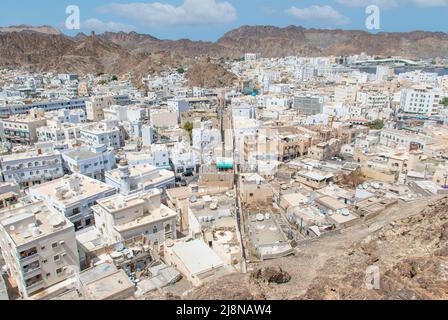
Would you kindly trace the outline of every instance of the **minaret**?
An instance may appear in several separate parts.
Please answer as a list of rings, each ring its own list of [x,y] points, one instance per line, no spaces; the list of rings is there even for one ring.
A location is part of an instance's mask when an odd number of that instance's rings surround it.
[[[120,192],[123,194],[128,194],[130,191],[130,174],[128,162],[126,159],[120,161],[118,166],[120,181]]]

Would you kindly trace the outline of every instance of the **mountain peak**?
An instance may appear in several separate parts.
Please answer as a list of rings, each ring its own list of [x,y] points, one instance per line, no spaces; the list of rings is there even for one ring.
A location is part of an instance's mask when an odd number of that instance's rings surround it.
[[[21,25],[18,25],[14,26],[0,27],[0,32],[34,32],[52,35],[62,35],[61,31],[51,26],[45,25],[39,26]]]

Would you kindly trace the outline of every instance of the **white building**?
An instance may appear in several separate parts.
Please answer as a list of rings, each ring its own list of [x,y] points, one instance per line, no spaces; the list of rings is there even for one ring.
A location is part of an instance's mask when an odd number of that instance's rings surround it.
[[[30,188],[29,193],[33,199],[45,201],[47,203],[58,212],[66,217],[75,225],[75,229],[78,230],[93,224],[93,212],[91,207],[95,205],[98,200],[113,195],[117,192],[116,188],[99,181],[80,174],[73,174],[73,175],[51,181],[41,185]]]
[[[104,145],[85,146],[67,150],[62,153],[63,162],[64,168],[72,173],[77,173],[99,180],[104,181],[105,177],[105,172],[111,170],[116,167],[115,152],[113,148],[109,148],[103,144]]]
[[[136,106],[127,106],[113,105],[103,109],[104,115],[104,120],[124,122],[123,121],[133,122],[143,120],[147,114],[147,109]]]
[[[175,178],[173,172],[148,165],[143,165],[129,166],[127,160],[122,160],[116,169],[106,172],[106,183],[115,188],[119,189],[120,193],[124,195],[128,195],[156,188],[165,189],[170,188],[175,186]]]
[[[438,105],[440,96],[436,91],[429,87],[415,87],[411,89],[404,89],[401,94],[401,101],[400,106],[403,112],[411,113],[424,114],[430,115],[437,112]]]
[[[193,129],[192,135],[193,137],[193,148],[196,150],[201,151],[207,148],[219,145],[221,141],[221,134],[220,130],[212,127],[212,121],[207,121],[205,122],[201,122],[201,127]]]
[[[145,148],[138,152],[126,152],[126,159],[131,166],[144,165],[148,165],[156,167],[163,169],[170,169],[171,167],[169,161],[169,153],[166,145],[162,144],[154,144],[149,147]]]
[[[104,144],[108,147],[111,147],[115,149],[119,148],[123,146],[123,139],[121,130],[118,127],[116,121],[103,121],[101,122],[95,123],[82,128],[80,132],[82,141],[89,145],[93,145]]]
[[[79,261],[74,226],[69,220],[55,212],[51,207],[41,202],[29,204],[19,204],[13,207],[0,211],[0,246],[9,274],[17,285],[19,292],[24,299],[28,299],[34,294],[62,281],[71,276],[71,271],[79,272]]]
[[[61,177],[64,175],[62,158],[60,154],[52,150],[37,149],[31,151],[8,155],[0,157],[1,174],[4,181],[11,182],[15,182],[19,184],[21,188],[25,188]]]
[[[93,207],[96,226],[107,243],[111,245],[140,236],[145,236],[149,244],[154,246],[161,245],[168,239],[177,239],[176,229],[177,213],[161,203],[161,190],[153,189],[146,192],[129,196],[119,195],[113,196],[105,199],[99,200],[97,205]]]
[[[56,123],[52,121],[48,121],[47,126],[42,126],[37,129],[37,134],[39,142],[55,142],[56,144],[71,141],[75,141],[81,137],[81,127],[79,124],[61,123]]]

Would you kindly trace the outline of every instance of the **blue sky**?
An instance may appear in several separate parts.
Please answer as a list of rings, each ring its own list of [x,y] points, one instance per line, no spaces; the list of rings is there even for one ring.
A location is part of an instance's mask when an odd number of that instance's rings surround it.
[[[0,26],[5,26],[21,24],[40,25],[45,24],[55,26],[65,33],[72,34],[82,31],[88,33],[93,29],[98,32],[109,31],[134,31],[148,34],[165,39],[189,38],[195,40],[208,40],[215,41],[227,31],[242,25],[272,25],[283,27],[290,25],[300,25],[308,28],[355,29],[368,31],[365,25],[366,15],[365,10],[367,5],[376,4],[380,9],[380,29],[376,31],[405,31],[420,30],[448,32],[448,0],[331,0],[327,1],[309,0],[17,0],[13,1],[0,1]],[[70,5],[78,5],[80,12],[81,30],[74,31],[65,29],[66,9]]]

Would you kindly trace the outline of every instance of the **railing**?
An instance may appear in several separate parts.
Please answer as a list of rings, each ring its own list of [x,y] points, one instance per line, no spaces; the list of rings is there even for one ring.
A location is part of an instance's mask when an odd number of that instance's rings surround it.
[[[29,279],[38,275],[41,274],[41,270],[40,266],[36,268],[32,268],[23,272],[24,277],[25,279]]]
[[[22,266],[30,263],[38,259],[39,257],[38,253],[37,252],[33,254],[26,257],[21,257],[20,259],[20,263]]]
[[[35,282],[31,284],[26,284],[26,289],[29,294],[30,294],[40,289],[44,288],[44,281],[42,280]]]

